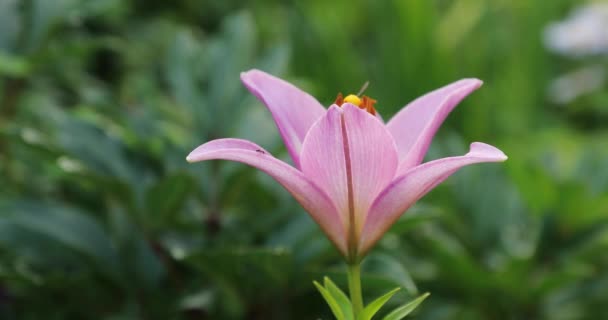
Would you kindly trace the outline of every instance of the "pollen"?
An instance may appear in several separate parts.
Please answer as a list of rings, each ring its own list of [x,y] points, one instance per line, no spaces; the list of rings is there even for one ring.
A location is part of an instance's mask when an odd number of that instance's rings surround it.
[[[376,115],[376,111],[374,107],[376,100],[364,95],[364,96],[360,97],[354,94],[350,94],[345,97],[343,97],[342,93],[338,93],[334,103],[339,106],[341,106],[345,103],[350,103],[357,106],[361,109],[365,110],[372,115]]]
[[[350,94],[344,98],[344,102],[347,102],[355,105],[360,107],[362,102],[361,98],[353,94]]]

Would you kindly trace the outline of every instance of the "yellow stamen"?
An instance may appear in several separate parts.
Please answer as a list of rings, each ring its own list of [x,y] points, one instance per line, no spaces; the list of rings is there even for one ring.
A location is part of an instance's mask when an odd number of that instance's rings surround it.
[[[338,93],[334,103],[339,106],[341,106],[345,103],[350,103],[360,108],[365,110],[372,115],[376,115],[376,111],[374,107],[376,100],[364,95],[365,96],[360,97],[356,95],[352,94],[349,95],[344,98],[341,93]]]
[[[357,96],[353,94],[349,94],[351,95],[346,96],[343,101],[346,102],[353,104],[357,106],[361,106],[361,99]]]

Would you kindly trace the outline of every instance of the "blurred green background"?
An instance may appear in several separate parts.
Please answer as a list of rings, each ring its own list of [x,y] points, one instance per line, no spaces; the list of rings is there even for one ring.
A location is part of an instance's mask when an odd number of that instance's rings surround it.
[[[295,200],[272,179],[244,165],[216,161],[189,165],[184,158],[197,145],[218,137],[242,137],[256,142],[282,159],[288,158],[268,112],[239,82],[239,72],[255,67],[285,78],[312,93],[326,105],[332,102],[337,92],[356,92],[367,79],[372,83],[366,94],[378,100],[377,108],[387,119],[417,96],[463,77],[480,77],[486,84],[461,104],[441,128],[427,159],[465,153],[469,142],[482,141],[500,147],[510,158],[503,164],[480,165],[461,170],[405,214],[365,260],[363,285],[367,301],[397,285],[406,288],[390,301],[394,306],[428,290],[432,294],[414,315],[414,319],[549,319],[553,320],[608,319],[608,87],[604,81],[608,65],[607,51],[572,55],[547,49],[547,26],[568,19],[584,1],[568,0],[535,1],[487,0],[300,1],[0,0],[0,319],[331,319],[331,313],[310,281],[329,275],[345,289],[344,266],[338,254]]]

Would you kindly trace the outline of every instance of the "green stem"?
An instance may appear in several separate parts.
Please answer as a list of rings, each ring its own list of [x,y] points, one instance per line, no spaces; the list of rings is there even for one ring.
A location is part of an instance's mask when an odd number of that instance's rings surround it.
[[[354,318],[357,319],[363,309],[363,303],[361,286],[360,271],[360,263],[354,263],[352,264],[348,264],[348,280],[349,292],[351,300],[353,311]]]

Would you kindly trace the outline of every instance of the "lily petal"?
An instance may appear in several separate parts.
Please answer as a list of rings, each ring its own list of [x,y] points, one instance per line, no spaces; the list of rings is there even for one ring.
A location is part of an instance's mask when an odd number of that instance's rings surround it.
[[[503,152],[492,146],[482,143],[476,142],[471,144],[469,152],[463,156],[444,158],[429,162],[413,168],[397,178],[385,189],[381,193],[371,206],[367,221],[364,227],[360,244],[360,252],[364,255],[399,217],[419,199],[462,167],[470,164],[486,162],[499,162],[504,161],[508,158]]]
[[[477,79],[463,79],[431,92],[415,100],[409,104],[399,112],[388,122],[387,127],[395,139],[399,153],[400,163],[398,174],[402,174],[410,168],[421,163],[436,132],[449,113],[453,110],[455,106],[473,91],[482,85],[482,81]]]
[[[219,159],[235,161],[250,165],[266,173],[272,177],[291,193],[302,206],[320,226],[330,239],[342,253],[346,254],[345,234],[337,210],[330,198],[301,172],[288,164],[274,157],[259,146],[247,140],[235,139],[218,139],[206,143],[198,147],[187,156],[187,161],[194,162],[206,160]]]
[[[241,79],[243,83],[259,100],[265,104],[270,111],[296,168],[300,167],[299,157],[301,146],[306,134],[315,121],[319,119],[325,112],[325,109],[315,98],[291,84],[283,80],[256,69],[241,73]]]
[[[392,137],[380,120],[355,106],[347,103],[339,107],[335,105],[331,106],[327,113],[312,126],[304,141],[301,154],[301,163],[303,173],[312,180],[332,198],[339,211],[346,231],[353,225],[356,239],[363,226],[369,207],[380,191],[384,189],[394,177],[398,164],[398,158],[395,144]]]

